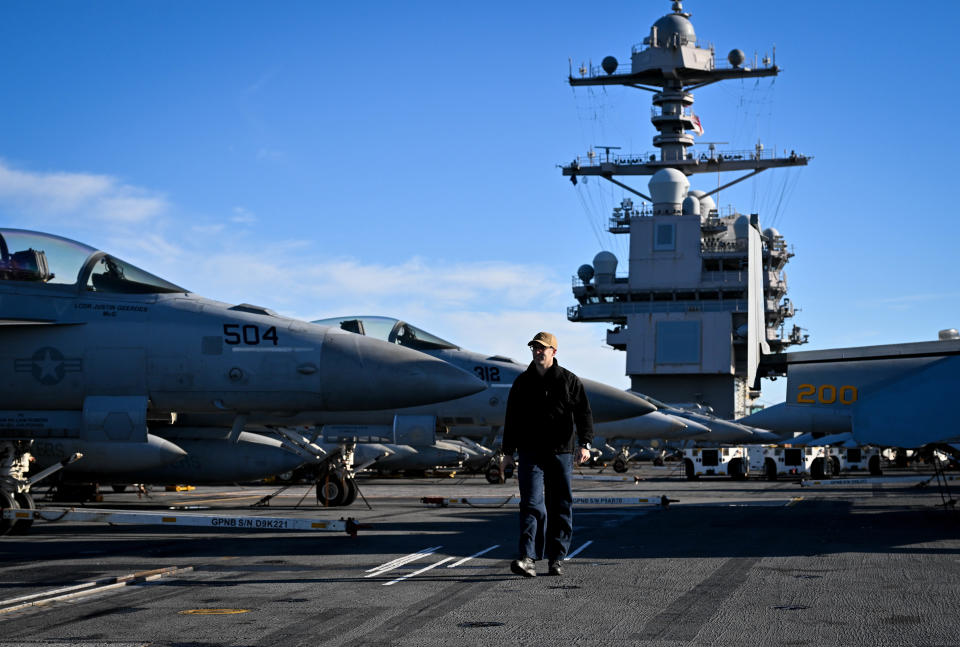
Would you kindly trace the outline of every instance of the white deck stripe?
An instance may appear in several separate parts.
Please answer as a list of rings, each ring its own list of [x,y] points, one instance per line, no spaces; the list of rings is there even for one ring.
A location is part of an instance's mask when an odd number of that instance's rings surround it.
[[[430,547],[422,549],[416,553],[412,553],[406,556],[394,559],[379,566],[367,570],[364,572],[370,572],[380,570],[402,561],[410,556],[420,554],[429,551],[435,551],[443,546],[439,546]]]
[[[499,545],[494,545],[470,556],[462,559],[452,564],[447,565],[447,568],[454,568],[458,566],[463,564],[472,559],[480,556],[494,549],[499,547]]]
[[[586,548],[593,543],[590,539],[577,549],[571,553],[566,556],[563,561],[570,560]]]
[[[382,565],[366,571],[369,574],[364,577],[370,577],[377,576],[431,554],[436,550],[443,546],[438,546],[422,549],[422,550],[388,562]]]
[[[385,587],[407,579],[428,571],[444,563],[453,559],[453,557],[447,557],[436,563],[391,581],[383,584]]]
[[[125,576],[118,578],[116,582],[102,585],[98,582],[93,582],[96,586],[89,588],[78,589],[58,595],[27,601],[0,609],[0,614],[11,612],[30,607],[41,606],[57,601],[74,599],[113,590],[132,585],[139,585],[145,582],[153,581],[162,577],[194,571],[194,566],[168,567],[145,577],[133,576]],[[36,598],[38,596],[25,596],[25,599]],[[64,590],[74,589],[77,587],[68,587]]]
[[[97,586],[99,582],[88,582],[34,594],[0,601],[0,607],[5,607],[17,603],[39,598],[43,598],[57,595],[91,587]]]

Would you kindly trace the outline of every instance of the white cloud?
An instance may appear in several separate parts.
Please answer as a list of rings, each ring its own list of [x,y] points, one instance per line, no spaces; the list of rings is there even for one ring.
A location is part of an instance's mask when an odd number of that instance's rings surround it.
[[[213,223],[209,224],[199,224],[191,225],[191,230],[195,233],[201,235],[213,235],[222,233],[226,227],[224,223]]]
[[[234,215],[230,220],[235,223],[242,224],[251,224],[257,221],[255,214],[249,210],[241,206],[235,206],[233,209]]]
[[[0,208],[7,207],[14,210],[30,212],[31,222],[35,225],[38,219],[57,221],[80,218],[124,224],[142,223],[158,216],[167,209],[167,200],[160,194],[123,183],[115,177],[104,175],[59,172],[51,173],[32,172],[15,169],[0,160]]]
[[[142,195],[140,191],[127,187],[120,187],[120,194],[103,196],[97,199],[92,206],[94,215],[104,220],[120,223],[140,223],[148,220],[162,213],[166,208],[166,202],[163,198]]]
[[[415,257],[396,264],[365,263],[354,258],[315,260],[316,251],[302,241],[264,246],[255,250],[238,248],[235,239],[228,239],[194,228],[194,232],[210,234],[190,241],[190,248],[183,251],[184,256],[173,259],[164,251],[152,265],[169,273],[168,279],[184,284],[199,293],[223,300],[249,300],[257,298],[276,309],[316,318],[347,312],[367,313],[403,310],[418,311],[474,310],[478,304],[498,309],[539,307],[551,303],[562,303],[567,297],[566,288],[546,268],[502,262],[452,263]]]

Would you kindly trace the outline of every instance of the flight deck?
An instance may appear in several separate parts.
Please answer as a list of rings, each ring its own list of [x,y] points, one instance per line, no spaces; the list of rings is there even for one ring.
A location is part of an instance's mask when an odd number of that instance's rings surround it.
[[[251,507],[276,487],[200,487],[190,492],[108,493],[96,508],[178,514],[343,520],[355,519],[356,537],[344,532],[36,521],[28,538],[6,535],[0,544],[0,645],[448,645],[452,644],[699,645],[787,644],[792,645],[955,644],[960,566],[960,515],[933,484],[916,487],[924,473],[888,470],[880,480],[852,479],[849,485],[715,478],[687,482],[677,470],[646,465],[623,475],[586,469],[574,485],[577,499],[607,502],[576,505],[574,538],[563,578],[544,575],[525,580],[508,572],[517,534],[516,481],[490,486],[482,476],[405,479],[359,479],[361,497],[349,508],[319,508],[307,486],[292,486],[263,506]]]

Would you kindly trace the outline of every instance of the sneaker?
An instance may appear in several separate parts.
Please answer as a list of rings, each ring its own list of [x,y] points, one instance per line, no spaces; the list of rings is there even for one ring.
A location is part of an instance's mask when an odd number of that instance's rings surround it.
[[[563,573],[562,562],[558,560],[549,562],[548,573],[551,576],[562,576]]]
[[[536,572],[534,564],[534,560],[528,557],[514,560],[511,563],[511,571],[516,574],[526,577],[536,577]]]

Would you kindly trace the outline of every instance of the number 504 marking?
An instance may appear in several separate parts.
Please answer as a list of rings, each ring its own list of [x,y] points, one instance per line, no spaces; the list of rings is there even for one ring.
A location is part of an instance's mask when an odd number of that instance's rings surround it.
[[[842,404],[851,404],[857,400],[858,396],[858,392],[856,387],[851,385],[844,385],[839,387],[829,384],[825,384],[818,387],[812,384],[801,384],[798,388],[797,403],[803,403],[814,404],[818,403],[823,404],[832,404],[838,401]]]
[[[229,345],[237,345],[241,344],[250,345],[258,345],[262,342],[271,342],[274,346],[278,345],[278,337],[276,329],[273,325],[261,332],[258,326],[250,324],[241,326],[240,324],[223,324],[224,342]]]

